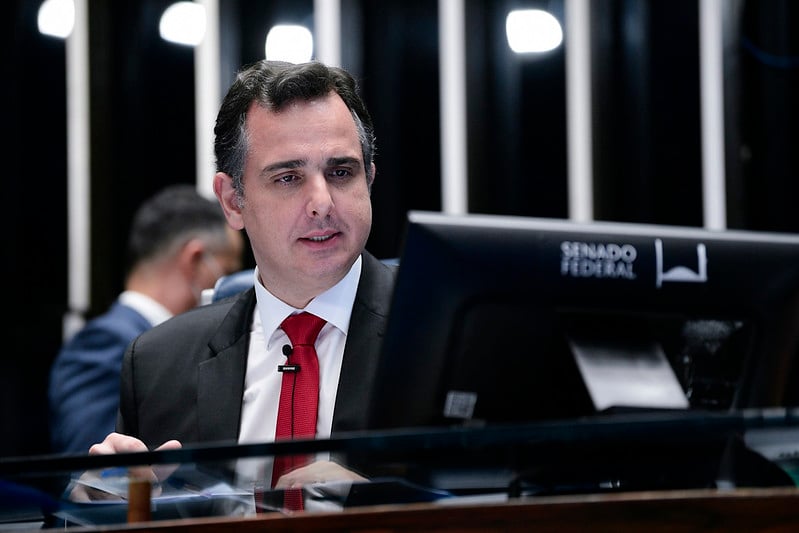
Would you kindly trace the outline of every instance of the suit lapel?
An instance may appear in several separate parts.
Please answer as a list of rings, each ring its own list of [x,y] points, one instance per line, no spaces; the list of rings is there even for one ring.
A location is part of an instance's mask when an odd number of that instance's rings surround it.
[[[353,309],[343,358],[332,427],[333,433],[365,429],[372,385],[386,327],[391,293],[396,273],[396,267],[388,267],[366,252],[363,252],[363,267]]]
[[[208,344],[212,354],[210,358],[200,363],[198,373],[197,403],[200,439],[202,442],[237,441],[238,437],[249,340],[249,333],[255,305],[255,296],[254,289],[250,289],[242,296],[236,300]]]

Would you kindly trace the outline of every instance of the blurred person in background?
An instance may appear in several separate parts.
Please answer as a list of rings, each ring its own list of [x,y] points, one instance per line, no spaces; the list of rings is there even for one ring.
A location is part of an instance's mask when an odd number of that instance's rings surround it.
[[[142,204],[135,213],[129,236],[124,290],[105,313],[91,320],[62,346],[50,371],[49,392],[51,449],[56,453],[86,453],[91,445],[100,441],[115,428],[119,400],[121,364],[125,350],[131,341],[145,331],[197,305],[203,289],[213,287],[217,279],[241,268],[244,245],[243,235],[229,226],[217,201],[201,196],[193,185],[173,185],[165,188]]]

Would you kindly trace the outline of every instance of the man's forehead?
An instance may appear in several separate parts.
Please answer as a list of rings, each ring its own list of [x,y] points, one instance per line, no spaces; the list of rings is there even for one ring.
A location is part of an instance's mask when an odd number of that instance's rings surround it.
[[[247,135],[251,150],[264,156],[264,150],[270,153],[270,159],[279,160],[302,159],[307,152],[301,145],[308,142],[308,147],[330,144],[331,152],[324,157],[334,156],[347,157],[360,152],[361,141],[356,122],[351,112],[337,94],[336,100],[328,99],[298,100],[294,106],[277,111],[253,104],[247,116]]]

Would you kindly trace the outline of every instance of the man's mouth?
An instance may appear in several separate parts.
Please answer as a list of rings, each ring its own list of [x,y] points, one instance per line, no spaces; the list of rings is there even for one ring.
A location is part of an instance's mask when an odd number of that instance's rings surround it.
[[[334,236],[334,234],[330,234],[330,235],[321,236],[307,237],[306,240],[309,240],[315,242],[322,242],[328,240]]]

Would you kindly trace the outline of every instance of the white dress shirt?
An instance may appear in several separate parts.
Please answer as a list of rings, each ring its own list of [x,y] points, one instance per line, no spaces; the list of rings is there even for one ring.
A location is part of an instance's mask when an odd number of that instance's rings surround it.
[[[126,290],[119,295],[118,300],[125,305],[132,308],[141,314],[150,322],[153,327],[165,321],[173,316],[169,310],[161,304],[152,298],[142,293],[130,290]]]
[[[331,434],[333,415],[346,338],[362,266],[362,260],[359,256],[348,273],[339,283],[316,297],[303,309],[297,309],[276,298],[260,283],[257,267],[255,273],[256,310],[251,328],[241,416],[241,423],[238,443],[274,442],[282,378],[282,373],[277,371],[278,366],[286,363],[286,357],[282,352],[282,347],[290,342],[280,325],[287,316],[304,311],[314,314],[326,320],[315,344],[319,361],[320,381],[317,426],[317,438],[327,438]],[[256,472],[250,472],[258,479],[270,479],[271,460],[264,473],[259,466]],[[326,459],[330,454],[320,454],[319,459]]]

